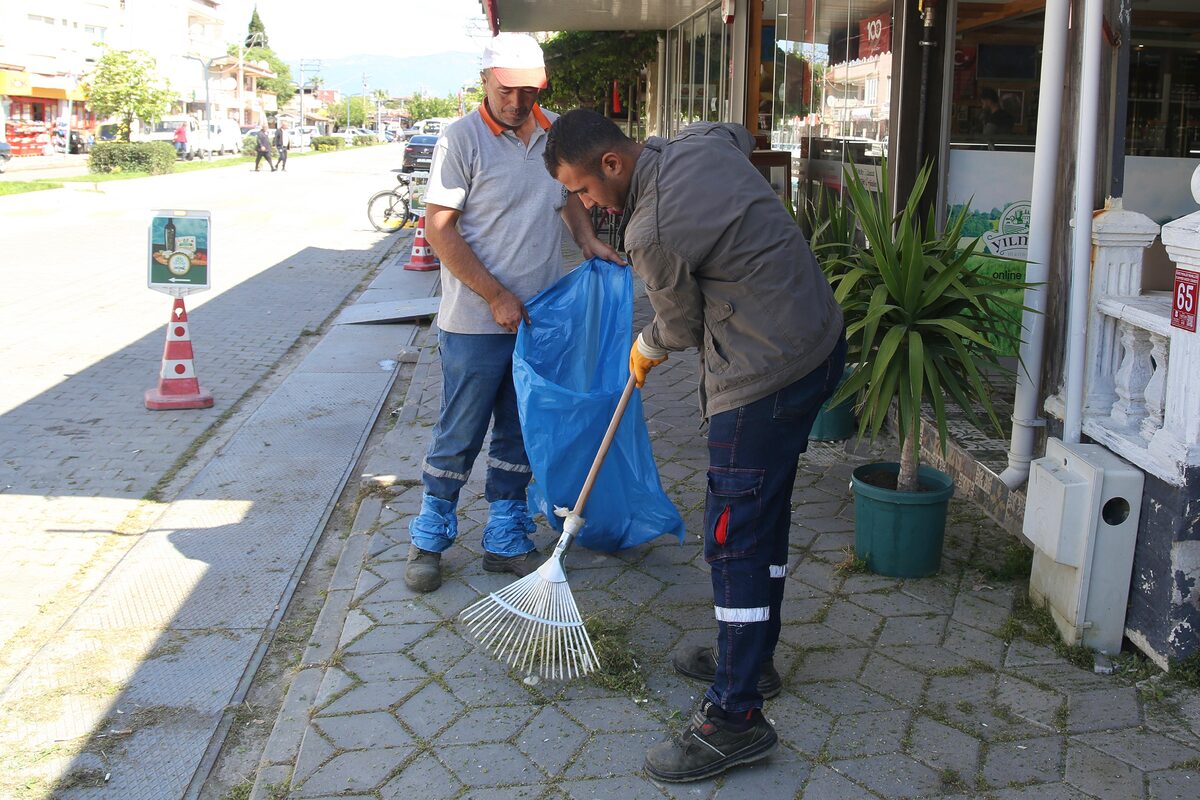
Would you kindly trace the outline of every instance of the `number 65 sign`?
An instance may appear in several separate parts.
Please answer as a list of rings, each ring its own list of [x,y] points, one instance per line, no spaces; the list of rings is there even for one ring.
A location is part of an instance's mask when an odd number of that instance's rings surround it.
[[[1197,332],[1197,304],[1200,291],[1200,273],[1185,270],[1177,269],[1175,273],[1174,287],[1172,297],[1171,325],[1192,332]]]

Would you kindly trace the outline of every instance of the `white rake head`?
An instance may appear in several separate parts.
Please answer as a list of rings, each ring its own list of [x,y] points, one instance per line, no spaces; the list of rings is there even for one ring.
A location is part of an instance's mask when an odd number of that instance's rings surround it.
[[[599,661],[562,569],[562,552],[571,535],[565,531],[552,556],[534,572],[500,590],[491,593],[464,610],[461,616],[473,636],[499,659],[519,671],[536,672],[547,679],[568,679],[585,675],[599,668]]]

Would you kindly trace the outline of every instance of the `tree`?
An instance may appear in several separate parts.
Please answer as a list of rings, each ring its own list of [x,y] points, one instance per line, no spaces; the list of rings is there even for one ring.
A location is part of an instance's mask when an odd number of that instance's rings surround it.
[[[368,120],[374,120],[375,108],[373,101],[360,95],[347,97],[329,105],[327,111],[329,117],[340,130],[348,126],[355,127],[365,127]],[[349,106],[349,122],[347,122],[347,106]]]
[[[264,47],[269,47],[269,41],[263,24],[257,10],[257,6],[255,5],[248,27],[248,32],[245,40],[245,44],[248,48],[254,44],[258,44]],[[260,34],[256,41],[253,34]]]
[[[603,110],[615,80],[622,89],[637,80],[641,72],[657,53],[657,33],[651,32],[598,31],[572,31],[558,33],[543,46],[549,82],[549,87],[541,92],[539,103],[556,111],[565,111],[575,107],[586,107]]]
[[[256,85],[260,91],[275,94],[281,106],[297,92],[296,87],[292,84],[290,67],[269,48],[265,47],[253,47],[243,51],[243,57],[246,62],[259,61],[265,61],[276,77],[259,79]],[[239,52],[239,47],[235,44],[228,47],[228,55],[238,56]]]
[[[100,118],[118,117],[118,138],[129,142],[134,118],[153,124],[167,111],[174,97],[167,80],[157,74],[156,59],[144,50],[117,50],[106,48],[92,71],[84,80],[90,110]]]
[[[409,99],[406,104],[407,113],[415,120],[426,119],[434,117],[445,117],[456,116],[458,112],[458,97],[453,95],[440,98],[418,92]]]

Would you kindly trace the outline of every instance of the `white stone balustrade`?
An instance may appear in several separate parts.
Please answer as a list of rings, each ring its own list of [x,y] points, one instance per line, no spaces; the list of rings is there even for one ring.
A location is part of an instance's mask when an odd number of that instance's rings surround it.
[[[1119,200],[1112,200],[1093,222],[1094,259],[1088,332],[1084,432],[1131,462],[1170,483],[1181,485],[1187,468],[1200,463],[1200,335],[1170,326],[1172,297],[1169,292],[1141,292],[1143,252],[1160,232],[1158,225],[1144,215],[1124,210]],[[1161,227],[1161,235],[1166,249],[1179,268],[1200,271],[1200,211]],[[1200,168],[1192,178],[1193,193],[1200,204]]]

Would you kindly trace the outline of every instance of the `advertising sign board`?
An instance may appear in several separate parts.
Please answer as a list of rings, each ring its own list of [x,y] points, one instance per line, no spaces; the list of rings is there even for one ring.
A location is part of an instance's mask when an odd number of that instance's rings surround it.
[[[148,231],[148,288],[179,297],[210,288],[211,224],[209,212],[193,210],[162,210],[153,212]]]

